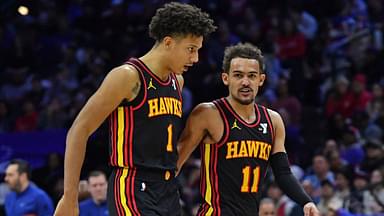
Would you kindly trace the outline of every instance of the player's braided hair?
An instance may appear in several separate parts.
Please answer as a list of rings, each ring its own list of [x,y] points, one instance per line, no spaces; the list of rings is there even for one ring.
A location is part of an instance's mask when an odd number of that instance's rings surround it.
[[[171,2],[158,9],[153,17],[149,26],[149,35],[157,41],[161,41],[164,37],[169,36],[184,36],[190,34],[194,36],[206,36],[212,32],[217,28],[213,23],[213,21],[208,14],[202,11],[198,8],[194,6],[186,4],[174,2]]]

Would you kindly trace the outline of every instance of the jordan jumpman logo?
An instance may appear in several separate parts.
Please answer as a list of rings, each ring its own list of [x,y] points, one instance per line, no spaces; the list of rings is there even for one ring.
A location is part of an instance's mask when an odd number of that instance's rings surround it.
[[[153,85],[152,81],[152,78],[151,78],[147,88],[149,90],[151,88],[155,89],[156,91],[156,87]]]
[[[236,118],[231,128],[231,129],[238,128],[236,129],[240,130],[242,129],[238,126],[237,122]]]

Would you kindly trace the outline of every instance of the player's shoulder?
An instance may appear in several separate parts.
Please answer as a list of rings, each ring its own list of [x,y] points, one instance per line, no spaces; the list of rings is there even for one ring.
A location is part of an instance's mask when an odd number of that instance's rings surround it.
[[[274,110],[270,108],[267,108],[268,115],[269,115],[272,121],[275,126],[278,124],[278,125],[283,123],[282,118],[278,111]]]
[[[205,102],[198,104],[193,110],[191,114],[191,115],[195,117],[197,116],[205,120],[210,119],[216,115],[217,114],[219,114],[217,108],[213,102]]]
[[[113,87],[120,88],[126,88],[124,87],[130,88],[130,85],[135,83],[140,82],[140,77],[139,73],[136,68],[131,65],[125,64],[118,66],[109,71],[107,75],[105,80]]]
[[[110,71],[110,73],[118,76],[129,77],[138,77],[139,75],[137,69],[133,66],[128,64],[125,64],[118,66],[114,68]]]
[[[268,113],[272,118],[275,117],[279,117],[280,115],[278,112],[270,108],[265,107],[267,108],[266,109]]]
[[[207,112],[213,111],[217,110],[217,109],[216,105],[212,102],[204,102],[199,104],[194,108],[197,110]]]

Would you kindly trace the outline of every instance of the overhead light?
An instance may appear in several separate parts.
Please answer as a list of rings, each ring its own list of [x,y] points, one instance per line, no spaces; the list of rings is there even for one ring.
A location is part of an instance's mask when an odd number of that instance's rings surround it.
[[[21,15],[25,16],[29,14],[29,10],[28,7],[24,6],[19,6],[18,9],[18,13]]]

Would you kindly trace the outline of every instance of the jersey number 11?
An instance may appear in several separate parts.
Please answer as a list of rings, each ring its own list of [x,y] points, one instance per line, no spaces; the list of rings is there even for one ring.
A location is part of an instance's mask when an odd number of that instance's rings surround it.
[[[251,192],[252,193],[257,193],[258,191],[259,182],[260,178],[260,168],[258,165],[256,168],[252,169],[251,168],[250,166],[247,166],[242,169],[243,179],[242,181],[241,192],[247,193]],[[250,182],[252,179],[252,184],[250,187]],[[253,174],[253,175],[251,179],[251,175]],[[251,172],[252,171],[252,174]]]

